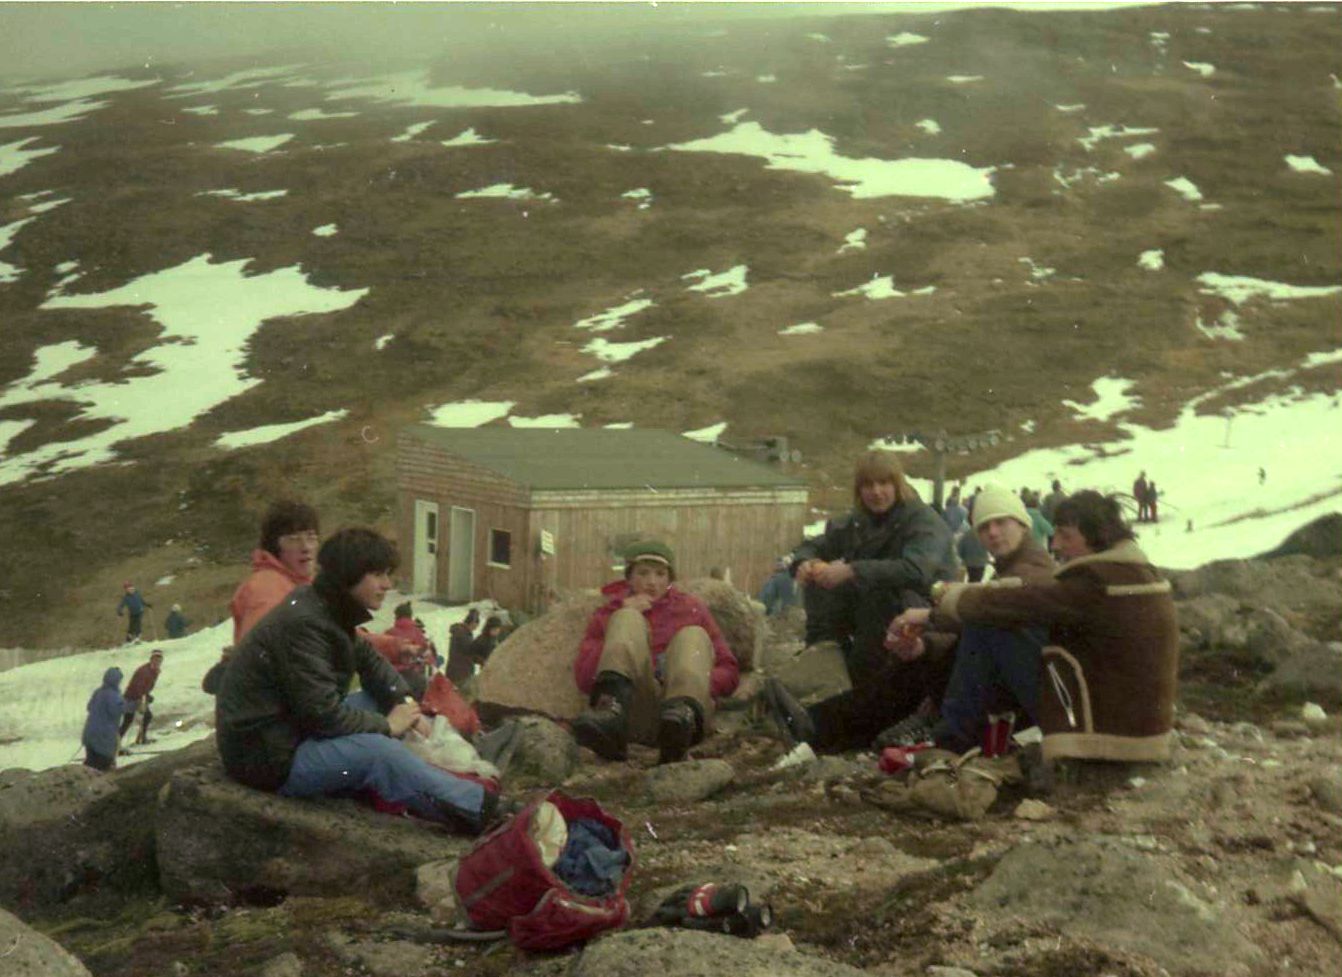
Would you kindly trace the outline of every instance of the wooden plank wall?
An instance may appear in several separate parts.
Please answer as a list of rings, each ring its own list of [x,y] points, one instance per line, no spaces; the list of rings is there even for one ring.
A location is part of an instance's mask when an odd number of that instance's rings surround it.
[[[402,561],[401,574],[407,582],[413,574],[414,500],[437,502],[439,509],[439,540],[437,578],[440,593],[446,593],[450,547],[451,506],[473,509],[476,513],[475,534],[474,600],[490,597],[507,607],[525,606],[531,594],[535,547],[531,544],[528,521],[529,491],[496,473],[404,433],[398,439],[397,472]],[[508,570],[488,565],[490,529],[506,530],[512,534],[512,565]]]
[[[657,537],[667,542],[675,550],[678,576],[686,579],[708,575],[711,566],[730,567],[733,584],[750,593],[756,593],[772,570],[774,560],[800,543],[807,510],[805,490],[722,492],[713,493],[614,493],[590,493],[602,497],[557,504],[550,499],[551,493],[536,492],[531,527],[538,546],[541,528],[555,536],[557,554],[545,560],[544,583],[560,591],[601,586],[618,575],[612,567],[611,544],[623,538]]]
[[[476,511],[474,599],[491,597],[505,606],[534,610],[544,605],[548,592],[600,587],[618,574],[612,567],[612,545],[618,541],[651,536],[666,540],[676,552],[678,575],[684,579],[707,576],[712,566],[729,566],[734,585],[755,594],[772,571],[774,559],[799,544],[808,512],[805,488],[741,489],[530,491],[498,474],[402,432],[398,441],[397,471],[402,575],[407,582],[413,574],[414,500],[435,501],[439,507],[438,587],[446,593],[452,505]],[[488,566],[490,528],[512,532],[512,566],[508,570]],[[555,536],[555,556],[540,557],[541,529]]]

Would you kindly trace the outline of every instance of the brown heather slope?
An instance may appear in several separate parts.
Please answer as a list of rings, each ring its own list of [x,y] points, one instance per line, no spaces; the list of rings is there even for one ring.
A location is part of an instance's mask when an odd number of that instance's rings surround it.
[[[266,502],[280,493],[311,498],[329,529],[353,520],[393,528],[393,433],[431,405],[470,398],[517,400],[516,414],[578,412],[588,426],[619,420],[683,431],[727,419],[732,440],[785,433],[802,452],[818,506],[841,505],[849,459],[873,438],[905,427],[1014,432],[983,464],[1035,448],[1103,436],[1060,406],[1106,373],[1135,379],[1144,404],[1134,420],[1158,426],[1227,373],[1251,375],[1336,346],[1339,297],[1241,307],[1245,342],[1212,342],[1194,328],[1229,308],[1195,282],[1207,270],[1313,286],[1342,282],[1339,97],[1329,73],[1342,75],[1342,18],[1288,4],[1255,11],[1176,6],[1102,12],[963,11],[919,18],[893,15],[738,24],[721,38],[687,26],[653,36],[559,37],[547,52],[509,50],[507,41],[434,71],[435,81],[583,95],[582,105],[460,110],[351,104],[358,117],[303,124],[284,117],[318,102],[312,90],[271,85],[169,102],[157,87],[109,95],[110,106],[82,121],[23,132],[62,149],[4,178],[0,223],[27,215],[18,195],[53,188],[73,201],[23,228],[5,257],[25,272],[0,290],[0,384],[27,376],[37,346],[70,338],[96,345],[101,355],[62,379],[124,377],[127,360],[155,344],[159,326],[137,309],[39,311],[61,261],[81,261],[80,292],[102,291],[209,251],[216,261],[251,258],[251,274],[299,264],[315,285],[372,289],[346,312],[267,322],[251,339],[247,370],[264,382],[177,431],[121,444],[127,464],[0,487],[0,645],[103,644],[118,634],[112,612],[122,579],[176,581],[149,591],[160,611],[180,600],[198,624],[222,618]],[[827,177],[772,170],[755,157],[646,151],[724,131],[719,115],[741,108],[772,133],[826,132],[846,157],[949,157],[996,170],[992,200],[972,207],[931,198],[852,199]],[[574,381],[597,365],[571,323],[622,303],[639,288],[657,303],[607,339],[673,338],[593,384]],[[228,454],[211,447],[219,433],[349,408],[348,420]],[[0,419],[37,421],[13,442],[15,453],[82,433],[68,403],[0,409]],[[721,300],[686,291],[685,272],[749,265],[749,291]],[[554,194],[558,203],[457,199],[453,194],[502,181]],[[880,301],[831,294],[888,274],[902,291],[935,286],[934,294]],[[257,157],[212,148],[213,142],[292,130],[284,150]],[[281,200],[246,205],[195,194],[229,185],[244,191],[289,188]],[[1158,127],[1154,136],[1078,144],[1090,125]],[[1342,368],[1327,367],[1290,378],[1308,389],[1338,391]],[[1219,210],[1201,210],[1163,184],[1186,175]],[[1293,174],[1284,154],[1314,155],[1334,176]],[[439,145],[469,126],[498,142],[462,150]],[[929,43],[892,49],[883,38],[906,29],[934,37]],[[779,328],[814,319],[827,327],[819,336],[779,337]],[[845,234],[867,227],[867,250],[837,255]],[[1139,269],[1138,254],[1163,248],[1165,272]],[[621,192],[649,187],[655,202],[641,212]],[[409,142],[390,142],[411,123],[437,123]],[[1150,140],[1156,153],[1134,160],[1123,146]],[[217,104],[219,116],[183,115],[184,105]],[[1267,381],[1234,396],[1256,399],[1278,387]],[[949,74],[983,74],[984,82],[956,86]],[[1035,282],[1023,257],[1056,273]],[[340,234],[317,239],[310,229],[334,221]],[[1182,62],[1216,64],[1207,79]],[[267,117],[241,114],[256,104],[277,110]],[[916,127],[928,117],[942,126],[937,136]],[[334,77],[363,67],[326,66]]]

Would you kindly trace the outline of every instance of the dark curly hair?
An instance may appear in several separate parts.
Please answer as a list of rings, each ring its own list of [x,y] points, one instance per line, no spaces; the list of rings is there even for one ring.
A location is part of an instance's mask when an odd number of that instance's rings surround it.
[[[1089,547],[1096,552],[1108,549],[1124,540],[1135,539],[1135,534],[1125,521],[1118,500],[1093,490],[1081,490],[1060,501],[1055,510],[1053,522],[1055,527],[1063,526],[1075,528],[1080,532]]]
[[[392,572],[399,566],[399,555],[395,544],[372,529],[356,527],[341,529],[323,543],[318,553],[319,576],[344,591],[358,584],[367,573]]]

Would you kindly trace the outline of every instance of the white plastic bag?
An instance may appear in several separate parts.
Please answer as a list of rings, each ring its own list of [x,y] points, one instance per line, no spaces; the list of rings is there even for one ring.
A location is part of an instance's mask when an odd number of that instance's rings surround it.
[[[499,779],[500,773],[497,767],[481,758],[473,745],[460,734],[443,715],[434,716],[431,735],[427,739],[413,732],[407,734],[404,741],[407,747],[432,764],[455,773],[469,773],[488,778]]]
[[[567,844],[568,838],[567,824],[562,814],[554,804],[545,800],[536,808],[530,827],[531,836],[537,845],[546,868],[553,868]]]

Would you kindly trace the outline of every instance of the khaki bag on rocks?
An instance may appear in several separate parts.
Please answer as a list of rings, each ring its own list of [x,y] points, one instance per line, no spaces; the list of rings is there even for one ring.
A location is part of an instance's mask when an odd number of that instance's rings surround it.
[[[918,805],[942,816],[963,820],[977,820],[983,817],[996,799],[998,787],[1006,780],[1012,779],[1010,765],[982,758],[980,749],[976,748],[959,757],[946,750],[926,750],[916,755],[915,768],[911,776],[910,798]],[[1017,764],[1014,779],[1019,779],[1019,769]]]

